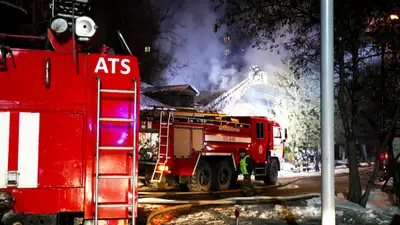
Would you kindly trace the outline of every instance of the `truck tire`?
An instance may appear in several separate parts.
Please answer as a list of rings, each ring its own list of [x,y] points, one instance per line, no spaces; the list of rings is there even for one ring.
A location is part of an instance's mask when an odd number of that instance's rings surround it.
[[[213,171],[213,182],[212,189],[219,191],[227,190],[231,184],[232,177],[233,173],[233,169],[229,162],[225,160],[218,163],[214,166]]]
[[[212,169],[210,165],[207,161],[201,160],[200,160],[193,176],[191,176],[188,185],[187,184],[188,188],[191,192],[207,192],[210,190],[212,183],[212,175],[213,177]]]
[[[272,159],[269,163],[266,164],[266,175],[264,178],[264,184],[269,185],[274,185],[277,183],[278,175],[278,163],[276,159]]]

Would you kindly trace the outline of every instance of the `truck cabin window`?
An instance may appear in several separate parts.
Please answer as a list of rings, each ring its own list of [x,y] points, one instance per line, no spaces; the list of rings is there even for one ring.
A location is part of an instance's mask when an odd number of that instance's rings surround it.
[[[264,123],[262,122],[257,122],[256,125],[256,135],[258,139],[264,139]]]
[[[273,127],[273,130],[274,138],[281,138],[281,128],[277,127]]]

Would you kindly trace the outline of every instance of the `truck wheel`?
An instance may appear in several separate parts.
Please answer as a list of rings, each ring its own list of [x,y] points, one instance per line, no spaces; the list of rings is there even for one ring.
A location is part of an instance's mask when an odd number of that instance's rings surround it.
[[[275,185],[277,181],[278,177],[278,164],[276,159],[272,159],[269,163],[266,164],[266,175],[264,178],[264,184],[269,185]]]
[[[233,169],[230,165],[228,161],[223,161],[221,162],[216,164],[213,170],[213,184],[212,186],[214,190],[220,191],[227,190],[231,184]]]
[[[203,160],[200,160],[195,171],[194,175],[190,177],[190,180],[188,185],[187,185],[190,191],[195,192],[207,192],[210,190],[212,182],[212,171],[211,167],[209,163]]]

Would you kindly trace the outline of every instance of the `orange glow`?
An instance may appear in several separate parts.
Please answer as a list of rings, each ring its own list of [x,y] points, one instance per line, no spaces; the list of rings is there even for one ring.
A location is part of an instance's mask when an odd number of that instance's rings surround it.
[[[168,166],[160,165],[158,167],[159,172],[160,171],[168,171],[169,170]]]
[[[399,18],[400,17],[396,14],[391,14],[390,17],[391,20],[398,20]]]

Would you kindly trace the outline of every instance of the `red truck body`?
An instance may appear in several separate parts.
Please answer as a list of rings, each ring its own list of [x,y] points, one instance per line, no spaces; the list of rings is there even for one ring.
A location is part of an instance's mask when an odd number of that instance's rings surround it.
[[[179,179],[179,183],[186,183],[191,191],[226,190],[236,181],[239,170],[239,148],[245,148],[256,164],[255,173],[256,179],[262,179],[269,184],[276,182],[277,174],[284,162],[284,141],[279,124],[264,117],[231,117],[219,114],[184,111],[179,110],[173,111],[141,111],[141,133],[158,133],[158,159],[152,177],[152,181],[161,183],[163,175]],[[205,185],[200,185],[199,174],[207,174],[209,181]],[[225,184],[218,181],[225,175]]]
[[[0,68],[0,193],[11,193],[15,199],[14,209],[16,214],[21,214],[46,215],[56,215],[62,213],[78,213],[83,219],[93,219],[95,208],[96,142],[99,141],[99,175],[127,175],[136,177],[131,166],[139,164],[132,161],[134,156],[136,160],[138,132],[134,133],[134,127],[138,127],[139,121],[108,120],[97,122],[103,118],[138,118],[140,104],[138,96],[140,79],[136,57],[95,54],[79,54],[76,65],[72,53],[18,49],[11,49],[4,64]],[[132,195],[137,203],[137,192],[132,194],[132,190],[136,190],[136,179],[99,179],[99,203],[109,203],[132,204]],[[133,210],[127,206],[109,208],[99,207],[98,218],[129,218],[128,212]],[[102,90],[129,90],[130,93],[102,92],[99,98],[99,83]],[[96,135],[97,127],[99,127],[99,139]],[[17,182],[10,176],[17,176]],[[113,69],[112,61],[116,62]],[[100,110],[100,115],[98,115],[98,105]],[[46,217],[52,219],[56,217]]]

